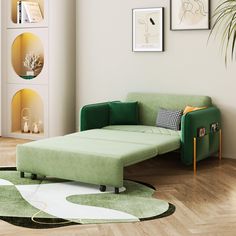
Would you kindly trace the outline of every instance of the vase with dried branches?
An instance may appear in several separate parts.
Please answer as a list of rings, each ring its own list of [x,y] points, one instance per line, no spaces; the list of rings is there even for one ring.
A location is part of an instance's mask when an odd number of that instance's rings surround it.
[[[223,51],[225,59],[225,63],[227,66],[228,61],[230,60],[232,61],[236,59],[236,50],[235,46],[236,40],[236,0],[222,0],[215,10],[213,17],[214,23],[211,30],[210,35],[211,37],[214,33],[217,38],[217,36],[221,38],[221,50]]]

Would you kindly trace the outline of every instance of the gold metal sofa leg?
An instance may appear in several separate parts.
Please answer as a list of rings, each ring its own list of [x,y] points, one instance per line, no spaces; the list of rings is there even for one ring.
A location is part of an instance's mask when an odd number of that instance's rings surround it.
[[[194,152],[193,161],[193,165],[194,175],[196,175],[197,169],[197,141],[195,137],[193,141],[194,147]]]
[[[219,160],[223,159],[222,158],[222,131],[220,128],[219,133]]]

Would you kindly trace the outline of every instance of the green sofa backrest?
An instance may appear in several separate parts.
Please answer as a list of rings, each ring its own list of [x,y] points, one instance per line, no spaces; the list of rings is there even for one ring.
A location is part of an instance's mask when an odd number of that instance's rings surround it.
[[[145,125],[155,126],[156,122],[157,115],[160,108],[175,109],[180,109],[184,110],[184,109],[187,105],[192,106],[208,106],[206,107],[212,106],[212,102],[210,97],[206,96],[183,95],[164,94],[156,93],[129,93],[127,96],[126,101],[129,102],[134,101],[138,101],[139,103],[140,117],[140,124]]]

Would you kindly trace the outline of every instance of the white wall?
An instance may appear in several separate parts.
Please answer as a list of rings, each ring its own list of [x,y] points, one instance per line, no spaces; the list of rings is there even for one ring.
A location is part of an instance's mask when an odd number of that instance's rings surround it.
[[[1,108],[2,100],[1,102],[2,92],[2,83],[1,85],[2,81],[1,83],[2,79],[2,75],[1,70],[2,72],[1,66],[2,62],[1,64],[1,59],[2,55],[1,54],[2,54],[1,50],[2,46],[2,42],[1,41],[2,35],[0,35],[0,137],[1,137],[2,123],[1,119],[2,115],[1,110],[2,110]],[[2,13],[1,15],[2,7],[2,1],[0,0],[0,32],[2,32],[2,24],[1,19],[2,17],[1,18]]]
[[[220,55],[217,42],[212,39],[207,46],[207,39],[210,31],[169,31],[169,24],[170,10],[169,1],[161,0],[80,0],[77,3],[77,70],[77,115],[81,106],[85,104],[110,100],[124,99],[127,93],[133,91],[156,92],[184,94],[208,95],[212,97],[215,104],[220,107],[223,117],[223,153],[225,157],[236,158],[236,124],[235,120],[236,114],[236,63],[232,64],[225,68],[223,56]],[[145,53],[132,52],[132,8],[139,8],[142,7],[165,7],[165,43],[166,51],[162,53]],[[212,9],[214,9],[219,0],[212,0]]]

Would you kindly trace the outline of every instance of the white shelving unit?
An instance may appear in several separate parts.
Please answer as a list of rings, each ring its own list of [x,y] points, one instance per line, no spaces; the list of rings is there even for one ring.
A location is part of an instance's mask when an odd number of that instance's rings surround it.
[[[2,91],[1,96],[2,130],[2,136],[35,140],[50,137],[68,134],[75,131],[75,87],[76,69],[75,42],[76,38],[75,27],[75,10],[76,0],[28,0],[38,2],[43,16],[43,21],[36,23],[31,23],[17,24],[16,16],[17,0],[1,0],[1,27],[2,31],[1,76],[1,83]],[[38,71],[33,77],[27,76],[27,70],[22,63],[27,53],[34,53],[39,55],[43,66]],[[32,133],[34,122],[39,126],[40,133]],[[30,132],[24,132],[24,122],[27,120]],[[27,116],[22,113],[23,109],[29,111]]]

